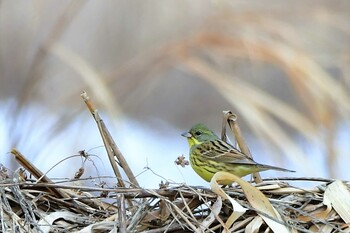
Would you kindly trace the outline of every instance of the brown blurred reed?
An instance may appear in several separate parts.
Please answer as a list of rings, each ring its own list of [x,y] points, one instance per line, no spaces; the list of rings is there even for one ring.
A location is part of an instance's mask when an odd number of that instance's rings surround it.
[[[348,1],[319,1],[316,6],[312,1],[298,1],[279,3],[273,0],[263,4],[258,1],[219,1],[215,3],[196,1],[158,3],[159,5],[121,1],[105,3],[88,3],[81,1],[66,1],[58,7],[58,3],[39,2],[31,6],[29,13],[24,13],[7,1],[1,1],[0,13],[5,11],[25,15],[22,19],[9,23],[16,18],[7,13],[0,19],[2,43],[0,67],[2,99],[15,98],[15,106],[7,110],[11,120],[7,122],[12,146],[16,146],[24,138],[29,138],[35,127],[40,127],[47,113],[58,116],[44,132],[46,141],[60,134],[83,112],[83,106],[80,102],[79,93],[86,88],[99,102],[100,108],[109,113],[111,118],[131,117],[140,120],[154,117],[163,119],[179,127],[207,118],[211,123],[217,111],[213,106],[232,108],[249,130],[279,154],[284,154],[292,161],[299,164],[305,171],[314,165],[295,140],[295,134],[310,141],[321,141],[326,147],[327,165],[330,177],[336,177],[336,161],[341,152],[337,146],[336,135],[342,123],[348,121],[350,108],[349,85],[349,57],[350,17],[346,9],[350,9]],[[33,127],[24,131],[19,118],[32,102],[43,106],[43,112],[31,117]],[[19,44],[13,43],[16,38]]]

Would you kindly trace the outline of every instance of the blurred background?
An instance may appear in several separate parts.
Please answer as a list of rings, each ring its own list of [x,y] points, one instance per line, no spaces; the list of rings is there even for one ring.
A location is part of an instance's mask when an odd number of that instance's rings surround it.
[[[161,181],[199,185],[208,185],[188,167],[175,166],[174,162],[179,155],[189,156],[187,141],[179,135],[198,122],[204,123],[220,135],[223,110],[231,110],[238,115],[238,121],[254,158],[258,162],[297,170],[294,174],[268,172],[262,173],[263,177],[279,176],[318,177],[349,179],[348,166],[350,162],[350,130],[349,126],[350,106],[350,2],[346,0],[295,1],[259,0],[205,1],[201,0],[137,1],[122,0],[114,1],[21,1],[1,0],[0,6],[0,162],[12,171],[20,167],[9,152],[14,146],[44,172],[53,167],[48,177],[71,178],[82,165],[86,168],[83,177],[108,176],[113,175],[95,123],[80,96],[81,91],[86,90],[95,103],[114,138],[143,187],[157,187]],[[86,163],[78,155],[79,150],[85,150],[91,155]],[[232,134],[228,131],[229,138],[234,142]],[[92,180],[92,185],[100,182]]]

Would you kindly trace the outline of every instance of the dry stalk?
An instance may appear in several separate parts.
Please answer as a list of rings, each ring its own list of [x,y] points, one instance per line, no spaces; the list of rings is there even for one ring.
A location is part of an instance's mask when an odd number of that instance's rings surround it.
[[[45,176],[43,172],[42,172],[29,161],[17,150],[16,149],[12,149],[11,152],[15,157],[16,160],[28,171],[36,178],[38,179],[42,177],[41,182],[46,183],[53,183],[52,179],[51,181],[47,176]],[[62,198],[65,197],[69,197],[66,193],[54,187],[48,187],[48,189],[58,197]]]
[[[107,152],[109,159],[115,174],[118,180],[118,187],[126,187],[124,181],[123,181],[117,165],[115,159],[116,158],[118,163],[122,167],[129,179],[131,184],[135,186],[139,186],[139,185],[133,173],[125,159],[110,134],[103,121],[100,117],[97,110],[94,106],[92,102],[86,92],[82,92],[81,96],[85,102],[89,110],[93,116],[97,124]]]
[[[222,138],[224,134],[226,138],[225,130],[226,132],[226,122],[227,122],[231,129],[239,146],[240,149],[244,154],[253,159],[249,149],[239,127],[237,123],[237,116],[230,111],[223,111],[224,115],[223,122],[223,129]],[[257,172],[252,174],[254,179],[255,183],[262,183],[261,175]]]

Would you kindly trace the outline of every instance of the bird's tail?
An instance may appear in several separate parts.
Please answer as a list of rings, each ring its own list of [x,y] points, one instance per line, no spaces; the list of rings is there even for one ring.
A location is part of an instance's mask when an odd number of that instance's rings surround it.
[[[275,166],[266,165],[262,164],[257,165],[263,170],[276,170],[286,172],[296,172],[293,170],[291,170]]]

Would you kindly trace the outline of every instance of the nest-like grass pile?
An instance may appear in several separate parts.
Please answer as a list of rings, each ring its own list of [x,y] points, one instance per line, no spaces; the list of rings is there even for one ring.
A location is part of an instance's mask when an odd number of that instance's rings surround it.
[[[49,183],[26,179],[22,170],[14,174],[13,179],[7,176],[5,168],[1,169],[2,180],[0,188],[0,209],[1,217],[0,232],[149,232],[267,232],[276,232],[266,219],[281,225],[291,232],[349,232],[349,185],[340,181],[320,180],[312,179],[307,182],[328,182],[314,188],[306,190],[293,187],[286,183],[268,180],[256,186],[268,199],[281,218],[277,219],[262,208],[256,206],[256,202],[261,204],[262,200],[253,200],[254,204],[248,194],[239,186],[223,188],[224,192],[246,209],[230,226],[225,225],[233,212],[237,212],[227,200],[221,202],[221,197],[209,189],[198,187],[165,185],[159,189],[125,188],[97,188],[77,185],[78,179],[69,185],[58,182]]]

